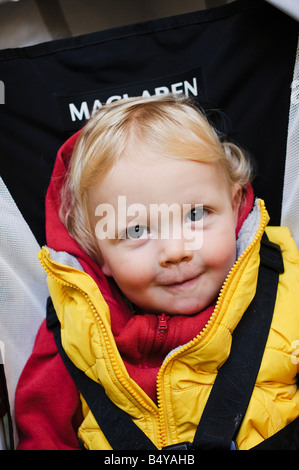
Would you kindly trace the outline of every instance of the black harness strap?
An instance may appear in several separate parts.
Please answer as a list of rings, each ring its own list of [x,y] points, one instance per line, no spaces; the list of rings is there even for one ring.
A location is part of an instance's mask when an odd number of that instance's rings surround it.
[[[214,384],[196,432],[192,447],[196,449],[210,449],[229,450],[232,446],[249,403],[258,373],[266,344],[274,310],[279,275],[284,270],[281,252],[279,246],[271,243],[264,233],[260,253],[260,265],[255,296],[233,333],[231,349],[229,357],[219,371]]]
[[[247,408],[260,366],[268,335],[274,309],[279,275],[284,270],[280,247],[270,242],[264,233],[260,253],[260,264],[256,294],[252,302],[234,331],[230,355],[228,359],[220,369],[218,373],[203,414],[197,429],[193,443],[183,443],[163,448],[167,450],[183,449],[215,449],[224,450],[232,448],[232,443],[237,433]],[[111,446],[115,450],[158,450],[140,429],[136,426],[128,415],[112,403],[101,386],[87,377],[81,370],[77,369],[67,356],[61,345],[60,326],[50,297],[47,306],[47,322],[48,328],[53,330],[57,347],[68,370],[91,410],[100,427]]]
[[[103,387],[85,375],[85,373],[76,367],[68,357],[65,352],[61,344],[60,325],[50,297],[47,299],[47,327],[53,331],[57,348],[68,371],[93,414],[106,438],[111,446],[113,450],[158,450],[155,446],[132,420],[129,415],[119,408],[108,398]]]

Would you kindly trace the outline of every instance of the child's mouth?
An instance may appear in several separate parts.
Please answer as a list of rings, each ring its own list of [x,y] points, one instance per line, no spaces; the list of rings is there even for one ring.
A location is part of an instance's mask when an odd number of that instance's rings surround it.
[[[185,279],[170,283],[169,283],[162,285],[168,289],[181,290],[183,290],[193,286],[197,281],[199,277],[199,275],[198,275],[193,276],[193,277]]]

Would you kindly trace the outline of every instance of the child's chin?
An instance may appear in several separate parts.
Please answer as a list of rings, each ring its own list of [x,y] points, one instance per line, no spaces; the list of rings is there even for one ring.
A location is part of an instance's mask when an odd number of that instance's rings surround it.
[[[177,315],[190,316],[195,315],[199,313],[204,310],[205,310],[206,307],[204,306],[189,306],[189,307],[185,305],[184,307],[180,308],[175,308],[168,311],[164,311],[169,315]]]

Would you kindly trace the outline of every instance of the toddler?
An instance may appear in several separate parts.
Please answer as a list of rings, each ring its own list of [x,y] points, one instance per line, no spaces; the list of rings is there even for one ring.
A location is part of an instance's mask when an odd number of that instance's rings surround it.
[[[273,320],[261,366],[247,411],[236,438],[237,448],[249,450],[299,417],[299,395],[296,382],[297,364],[292,355],[299,332],[298,303],[298,251],[286,227],[267,227],[269,218],[263,201],[254,198],[251,186],[252,168],[248,157],[234,144],[222,141],[203,113],[183,96],[163,96],[122,100],[103,107],[82,130],[70,138],[59,151],[46,200],[47,246],[42,248],[40,260],[48,275],[49,292],[61,326],[62,345],[69,359],[89,377],[103,387],[107,395],[120,409],[124,410],[158,448],[187,441],[191,442],[219,369],[229,356],[232,334],[254,296],[257,282],[261,238],[265,229],[271,241],[280,245],[284,259],[284,272],[280,277]],[[77,390],[61,361],[50,331],[43,322],[33,352],[20,379],[16,399],[16,412],[21,449],[73,449],[78,447],[78,437],[87,449],[112,449],[83,398],[79,399]]]

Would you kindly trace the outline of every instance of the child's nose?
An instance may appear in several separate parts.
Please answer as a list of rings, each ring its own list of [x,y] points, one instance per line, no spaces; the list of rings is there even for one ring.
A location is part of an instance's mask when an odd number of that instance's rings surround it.
[[[161,249],[159,262],[160,266],[164,267],[168,267],[172,265],[179,264],[183,262],[189,262],[193,257],[193,251],[186,249],[186,245],[185,240],[181,239],[169,239],[161,241],[162,244]]]

